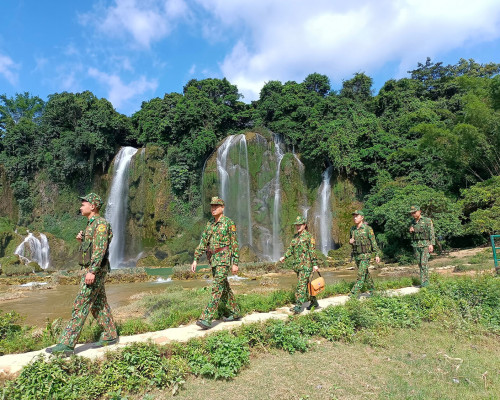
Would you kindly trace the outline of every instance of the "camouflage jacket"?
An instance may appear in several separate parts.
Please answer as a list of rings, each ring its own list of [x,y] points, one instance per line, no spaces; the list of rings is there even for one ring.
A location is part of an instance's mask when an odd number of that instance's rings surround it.
[[[315,241],[311,234],[307,230],[303,230],[300,234],[295,234],[284,256],[286,260],[291,258],[292,263],[295,269],[306,267],[310,267],[311,268],[318,265],[318,261],[315,252]]]
[[[96,273],[100,271],[103,266],[107,266],[109,270],[109,261],[108,252],[109,244],[113,236],[110,224],[102,217],[98,215],[95,215],[88,220],[84,235],[83,240],[80,246],[81,256],[80,264],[85,267],[88,268],[89,272]]]
[[[418,221],[412,220],[410,225],[415,229],[413,233],[410,232],[411,243],[413,247],[426,247],[430,245],[435,245],[435,233],[433,224],[432,219],[427,217],[421,216]]]
[[[350,232],[350,237],[354,239],[354,243],[351,244],[353,248],[353,255],[356,256],[364,254],[369,254],[374,253],[380,257],[381,255],[375,237],[373,229],[367,224],[363,223],[359,228],[356,226],[352,226]]]
[[[207,251],[213,252],[218,249],[228,246],[228,250],[224,250],[217,253],[213,253],[210,263],[212,266],[223,265],[238,265],[239,261],[239,248],[235,224],[231,219],[224,215],[222,215],[218,222],[213,221],[208,222],[202,234],[200,242],[196,249],[195,248],[194,257],[195,261],[198,261],[202,254]]]

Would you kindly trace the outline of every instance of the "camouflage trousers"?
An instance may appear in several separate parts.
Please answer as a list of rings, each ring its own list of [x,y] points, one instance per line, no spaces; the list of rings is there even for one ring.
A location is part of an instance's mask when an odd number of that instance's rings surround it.
[[[428,286],[429,282],[429,277],[428,262],[430,255],[429,251],[428,246],[423,247],[414,247],[414,254],[420,269],[420,274],[421,286]]]
[[[296,305],[299,306],[308,301],[314,301],[315,297],[309,295],[308,286],[309,280],[313,270],[312,267],[298,267],[295,271],[297,274],[298,281],[295,293],[295,297]]]
[[[371,256],[371,254],[362,254],[355,257],[357,268],[357,279],[350,293],[351,297],[357,297],[365,283],[371,293],[375,288],[373,280],[369,272],[369,268]]]
[[[224,265],[218,265],[213,267],[212,268],[212,274],[214,279],[211,291],[211,299],[203,312],[200,319],[210,322],[214,319],[215,314],[220,306],[223,306],[229,309],[229,315],[240,316],[240,310],[237,304],[233,293],[230,287],[227,279],[230,266]]]
[[[98,272],[95,276],[95,282],[91,285],[85,284],[85,272],[82,277],[80,285],[80,290],[76,297],[73,305],[72,316],[60,339],[60,343],[64,344],[71,347],[74,347],[80,335],[83,326],[90,310],[93,316],[99,324],[104,330],[101,336],[103,340],[111,340],[118,336],[116,328],[106,296],[104,283],[106,276],[106,272]]]

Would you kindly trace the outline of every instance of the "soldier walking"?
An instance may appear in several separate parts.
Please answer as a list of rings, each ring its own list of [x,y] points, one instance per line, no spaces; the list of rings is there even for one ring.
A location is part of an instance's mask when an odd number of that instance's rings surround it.
[[[227,303],[230,313],[223,321],[233,321],[241,318],[240,311],[228,282],[227,278],[231,265],[233,274],[238,273],[239,249],[235,225],[232,220],[223,214],[224,210],[224,201],[218,197],[212,197],[210,204],[213,221],[208,222],[202,234],[200,242],[194,253],[194,260],[191,266],[192,273],[196,271],[197,263],[203,253],[206,252],[208,261],[212,269],[212,274],[214,279],[211,291],[211,299],[196,324],[203,329],[210,329],[212,321],[219,306]]]
[[[429,282],[428,261],[431,253],[433,252],[435,243],[435,233],[432,219],[421,215],[420,207],[416,206],[412,206],[410,209],[410,213],[414,220],[411,222],[409,230],[411,239],[411,244],[413,248],[415,257],[419,266],[420,272],[421,287],[425,287],[428,286]]]
[[[90,309],[92,314],[103,329],[100,340],[92,347],[96,348],[117,343],[118,336],[115,324],[106,297],[104,282],[110,268],[108,253],[109,243],[113,237],[110,225],[99,213],[102,203],[101,197],[94,193],[90,193],[81,198],[81,204],[80,211],[82,215],[88,218],[86,229],[78,233],[76,238],[80,243],[80,263],[84,272],[81,279],[80,290],[73,304],[72,316],[57,345],[47,351],[53,354],[60,354],[66,356],[73,354],[75,346]]]
[[[297,273],[298,281],[295,293],[295,305],[289,310],[296,314],[301,313],[303,303],[310,301],[310,305],[306,309],[319,308],[319,304],[315,296],[310,296],[308,289],[309,280],[312,273],[319,270],[318,263],[315,252],[315,241],[311,234],[308,232],[306,220],[302,216],[298,216],[294,223],[296,232],[284,256],[280,258],[280,263],[288,259],[292,259],[293,269]]]
[[[375,288],[373,280],[369,272],[369,265],[373,253],[377,254],[375,259],[377,264],[380,262],[380,252],[376,242],[374,233],[372,228],[364,222],[364,214],[362,210],[357,210],[352,213],[354,222],[355,225],[351,227],[350,234],[350,238],[349,242],[352,246],[352,252],[357,268],[357,279],[350,293],[350,297],[357,298],[365,282],[369,289],[369,290],[372,295]]]

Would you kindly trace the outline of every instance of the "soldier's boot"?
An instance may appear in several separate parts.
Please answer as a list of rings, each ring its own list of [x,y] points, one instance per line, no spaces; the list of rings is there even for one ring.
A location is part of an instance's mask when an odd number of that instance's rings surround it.
[[[205,320],[197,320],[196,323],[196,325],[200,327],[201,329],[206,330],[212,328],[211,323]]]
[[[223,321],[226,322],[228,322],[237,321],[241,319],[241,316],[234,314],[232,314],[227,317],[223,317]]]
[[[92,347],[93,348],[99,348],[109,346],[115,344],[117,344],[119,341],[119,337],[117,337],[113,339],[106,340],[101,337],[100,337],[99,341],[95,343]]]
[[[307,310],[311,310],[312,308],[319,309],[320,307],[320,306],[316,298],[314,297],[310,302],[309,307],[308,305]]]
[[[59,356],[67,357],[74,354],[74,348],[71,347],[67,345],[59,343],[55,346],[46,350],[48,353]]]

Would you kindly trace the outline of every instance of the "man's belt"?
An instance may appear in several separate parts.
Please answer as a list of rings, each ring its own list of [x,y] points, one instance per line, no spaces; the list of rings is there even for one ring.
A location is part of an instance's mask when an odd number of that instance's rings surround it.
[[[206,253],[208,261],[210,262],[212,255],[218,253],[222,251],[230,249],[229,248],[229,246],[225,246],[223,247],[217,248],[212,251],[211,250],[207,250]]]

